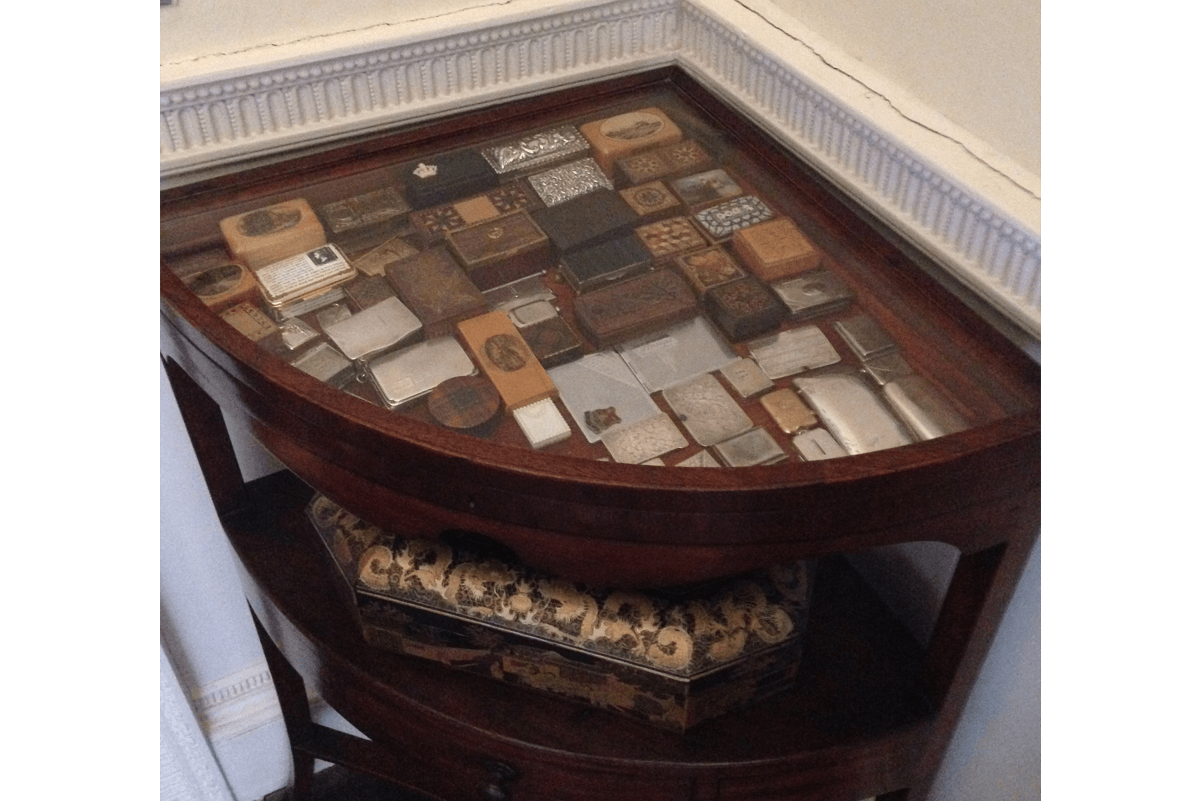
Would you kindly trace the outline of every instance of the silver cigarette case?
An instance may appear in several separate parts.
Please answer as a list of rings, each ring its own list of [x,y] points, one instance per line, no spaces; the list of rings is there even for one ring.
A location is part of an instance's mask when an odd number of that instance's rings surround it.
[[[825,429],[818,428],[798,433],[793,439],[793,443],[803,459],[807,461],[815,461],[841,457],[849,455]]]
[[[556,299],[554,292],[548,288],[543,278],[543,273],[522,278],[512,283],[502,285],[486,291],[483,294],[491,309],[509,311],[518,307],[541,300],[552,302]]]
[[[865,315],[857,316],[835,322],[834,327],[837,332],[861,360],[868,360],[895,351],[898,345],[875,320]]]
[[[806,326],[761,338],[748,343],[749,356],[756,361],[767,376],[772,379],[783,378],[803,371],[834,364],[840,361],[840,357],[824,333],[817,326]]]
[[[402,343],[417,333],[421,328],[421,321],[397,297],[389,298],[345,319],[325,327],[326,334],[349,359],[356,360],[367,360]]]
[[[738,357],[708,319],[702,315],[650,335],[619,345],[616,349],[648,392],[652,393],[673,385],[685,383],[735,362]]]
[[[611,349],[591,354],[547,371],[554,384],[558,387],[562,402],[588,441],[593,443],[598,441],[604,432],[646,419],[661,412],[658,406],[622,358]]]
[[[707,374],[686,384],[671,387],[663,391],[663,398],[679,420],[699,445],[707,447],[731,438],[753,427],[753,423],[734,398],[724,389],[713,375]]]
[[[393,409],[409,401],[423,396],[448,379],[475,374],[476,368],[470,357],[453,336],[447,336],[425,341],[378,357],[369,362],[366,369],[367,375],[387,407]]]
[[[796,378],[793,383],[833,436],[849,454],[861,454],[909,444],[914,441],[903,425],[891,415],[883,402],[860,375],[838,374]]]
[[[763,428],[755,427],[744,433],[716,445],[713,449],[724,464],[730,467],[744,467],[771,464],[787,459],[787,453],[777,444],[772,436]]]
[[[712,468],[721,467],[721,463],[706,449],[705,449],[677,463],[675,467],[693,467]]]
[[[816,269],[787,280],[772,284],[772,289],[788,308],[792,319],[801,320],[832,312],[846,307],[854,299],[854,294],[843,281],[827,269]]]
[[[327,342],[321,342],[294,359],[291,364],[309,375],[335,387],[341,387],[355,376],[354,364]]]
[[[720,371],[733,389],[743,398],[748,398],[775,386],[773,381],[754,360],[745,358],[740,358],[735,362],[720,369]]]
[[[687,447],[688,442],[666,413],[659,413],[646,419],[604,434],[601,439],[614,461],[629,464],[640,464],[675,450]]]
[[[894,352],[864,361],[863,369],[880,387],[896,379],[913,374],[912,368],[900,353]]]
[[[967,429],[968,424],[946,397],[940,394],[928,380],[916,375],[909,375],[887,383],[883,388],[884,397],[901,420],[922,440],[928,440]]]

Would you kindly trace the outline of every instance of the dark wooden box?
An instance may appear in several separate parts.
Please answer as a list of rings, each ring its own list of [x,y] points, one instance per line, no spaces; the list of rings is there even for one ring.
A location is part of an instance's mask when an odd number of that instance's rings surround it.
[[[419,253],[413,257],[391,263],[385,268],[387,279],[398,296],[422,322],[427,339],[454,334],[456,322],[485,313],[489,308],[486,298],[444,247],[437,247]]]
[[[564,254],[596,243],[619,234],[640,222],[640,216],[614,191],[601,189],[557,205],[532,212],[534,219],[549,238],[558,252]]]
[[[656,593],[598,588],[565,580],[462,544],[401,537],[372,526],[319,494],[309,505],[308,514],[351,592],[364,637],[373,645],[594,706],[677,731],[756,702],[795,685],[811,594],[811,563],[794,562],[689,589]]]
[[[579,296],[575,306],[576,320],[586,336],[598,347],[607,347],[635,337],[655,331],[699,314],[700,309],[694,295],[683,278],[673,271],[658,270]]]
[[[587,292],[650,270],[654,257],[634,232],[623,235],[565,255],[562,260],[562,275],[577,292]]]
[[[447,242],[472,281],[480,290],[488,290],[546,270],[551,264],[549,240],[526,211],[520,210],[446,234]]]
[[[769,332],[779,327],[787,315],[787,308],[765,285],[751,275],[710,288],[704,296],[705,306],[713,320],[730,339],[737,341]]]

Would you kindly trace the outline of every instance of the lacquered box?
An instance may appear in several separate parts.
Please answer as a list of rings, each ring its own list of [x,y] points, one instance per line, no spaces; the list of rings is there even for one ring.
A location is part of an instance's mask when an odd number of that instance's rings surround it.
[[[560,204],[531,212],[533,218],[549,239],[558,253],[563,254],[582,248],[623,232],[639,222],[640,218],[618,194],[611,190],[597,190]]]
[[[421,209],[449,202],[483,192],[498,185],[500,179],[481,153],[468,149],[463,149],[445,153],[435,154],[408,163],[398,169],[398,177],[403,183],[407,200],[414,209]]]
[[[658,270],[578,297],[575,308],[576,320],[587,337],[598,347],[606,347],[668,326],[694,316],[700,312],[695,296],[682,277],[670,270]]]
[[[562,275],[577,292],[587,292],[636,275],[649,270],[653,262],[652,254],[634,233],[626,234],[568,254],[562,258]]]
[[[471,280],[481,290],[488,290],[546,270],[551,265],[549,240],[526,211],[521,210],[447,233],[447,243]]]
[[[373,645],[576,701],[677,731],[762,700],[795,684],[811,595],[812,567],[807,561],[793,562],[713,583],[696,590],[659,593],[598,588],[570,582],[511,561],[482,554],[458,543],[404,538],[360,520],[320,494],[308,506],[308,516],[326,546],[354,604],[366,640]]]

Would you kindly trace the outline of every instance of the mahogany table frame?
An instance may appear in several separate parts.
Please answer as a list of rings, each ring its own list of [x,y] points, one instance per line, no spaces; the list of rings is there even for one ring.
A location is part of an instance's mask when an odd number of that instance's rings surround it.
[[[1038,532],[1040,437],[1036,367],[910,265],[910,256],[881,240],[868,223],[833,207],[828,214],[870,244],[887,268],[905,267],[906,302],[926,304],[932,319],[971,333],[944,345],[969,355],[972,368],[992,374],[1021,410],[981,428],[917,446],[769,474],[757,467],[742,471],[650,471],[619,465],[574,465],[555,477],[464,456],[458,440],[428,442],[402,424],[378,424],[326,388],[253,351],[163,271],[162,358],[218,513],[243,569],[244,586],[280,698],[293,751],[297,795],[306,794],[314,758],[340,763],[446,799],[816,799],[854,801],[874,794],[887,801],[924,799]],[[298,476],[381,525],[426,533],[448,527],[480,528],[526,555],[546,552],[568,573],[594,563],[603,556],[621,581],[659,583],[702,578],[784,558],[820,558],[816,596],[798,690],[675,736],[616,716],[366,647],[354,626],[351,608],[301,516],[311,491],[291,473],[243,484],[223,417],[240,417]],[[835,555],[882,545],[922,540],[946,541],[961,553],[928,648],[919,649]],[[544,530],[517,519],[519,502],[488,517],[514,474],[522,478],[521,490],[565,497],[558,521],[572,523],[571,505],[598,496],[626,526],[618,533]],[[305,687],[316,692],[374,742],[365,742],[311,723]],[[426,464],[465,496],[388,479],[396,464]],[[673,70],[608,83],[613,92],[665,80],[694,97],[704,91]],[[745,141],[781,169],[796,169],[750,131]],[[203,207],[208,196],[164,192],[164,203]],[[643,565],[665,554],[679,555],[651,576]],[[667,475],[680,472],[698,484],[685,494]],[[209,184],[211,192],[230,192],[235,178]],[[699,541],[679,537],[679,524],[692,524]],[[585,553],[571,564],[567,544]]]

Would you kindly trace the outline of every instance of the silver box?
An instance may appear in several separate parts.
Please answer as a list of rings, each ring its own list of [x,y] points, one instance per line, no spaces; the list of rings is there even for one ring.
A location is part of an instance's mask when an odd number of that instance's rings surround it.
[[[830,432],[849,454],[861,454],[909,444],[914,441],[904,427],[888,411],[885,405],[860,376],[851,374],[834,374],[821,376],[795,378],[794,384],[823,422]]]

